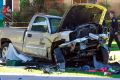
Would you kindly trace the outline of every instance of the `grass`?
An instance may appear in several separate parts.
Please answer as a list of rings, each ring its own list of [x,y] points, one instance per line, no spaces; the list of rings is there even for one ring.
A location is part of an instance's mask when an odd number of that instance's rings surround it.
[[[19,67],[15,67],[5,66],[1,66],[0,69],[0,73],[5,73],[3,74],[8,73],[12,74],[10,73],[14,74],[25,75],[33,75],[34,73],[34,75],[38,74],[43,75],[43,72],[41,70],[37,70],[31,69],[33,70],[27,70],[22,67],[23,68]]]
[[[114,41],[113,40],[110,50],[113,51],[119,51],[119,49],[116,42]]]
[[[81,74],[88,75],[88,77],[91,76],[97,77],[108,78],[120,78],[120,74],[118,75],[113,75],[105,76],[104,73],[100,72],[82,72],[84,71],[77,72],[69,71],[66,73],[75,73],[73,75],[77,74]]]
[[[104,76],[104,73],[98,72],[93,73],[95,72],[92,73],[90,72],[78,71],[74,71],[70,68],[68,68],[67,67],[66,72],[54,72],[50,74],[46,74],[42,72],[44,71],[40,70],[37,70],[33,69],[30,71],[26,70],[22,68],[10,67],[0,67],[0,73],[4,73],[5,75],[5,73],[20,74],[25,74],[23,75],[27,74],[31,75],[46,76],[60,76],[71,77],[75,76],[73,77],[89,77],[104,78],[120,78],[120,75],[116,75]]]
[[[62,73],[58,72],[54,72],[51,74],[45,74],[41,71],[43,70],[35,70],[33,69],[32,71],[24,70],[23,68],[19,68],[7,67],[1,67],[0,70],[1,73],[6,73],[19,74],[33,74],[31,75],[35,74],[33,75],[39,74],[37,75],[46,76],[44,75],[49,76],[64,76],[68,77],[66,76],[70,77],[74,77],[72,76],[79,77],[79,76],[83,77],[81,76],[86,77],[103,77],[103,73],[94,73],[80,72],[82,71],[76,72],[68,70],[65,70],[67,71]],[[105,78],[108,76],[104,76]]]
[[[117,45],[118,44],[112,44],[112,47],[109,49],[112,51],[119,51],[119,49]]]

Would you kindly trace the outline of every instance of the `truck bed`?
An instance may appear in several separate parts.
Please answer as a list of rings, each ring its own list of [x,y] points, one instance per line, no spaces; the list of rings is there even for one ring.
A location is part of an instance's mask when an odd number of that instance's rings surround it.
[[[17,49],[17,47],[22,50],[23,40],[24,33],[27,28],[23,27],[9,27],[11,28],[7,27],[3,27],[5,28],[0,29],[0,35],[1,33],[0,37],[2,41],[2,39],[7,39],[13,43],[11,44],[14,44]]]

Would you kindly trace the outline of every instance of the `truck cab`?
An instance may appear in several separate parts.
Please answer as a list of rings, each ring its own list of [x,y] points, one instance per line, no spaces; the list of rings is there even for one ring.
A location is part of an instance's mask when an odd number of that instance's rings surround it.
[[[48,53],[50,53],[50,49],[52,44],[54,40],[59,38],[56,38],[60,35],[56,35],[59,33],[56,33],[57,29],[58,29],[58,25],[61,19],[61,18],[62,17],[49,15],[41,14],[42,13],[34,15],[29,23],[29,24],[27,28],[19,27],[11,27],[13,26],[5,27],[0,29],[1,36],[0,37],[2,52],[2,57],[6,54],[8,45],[10,44],[8,43],[12,43],[15,48],[19,51],[24,53],[29,56],[42,58],[47,59],[51,59],[51,55],[49,54],[48,56]]]
[[[48,58],[48,56],[51,56],[47,54],[53,42],[53,39],[56,39],[54,38],[59,36],[55,34],[52,33],[55,33],[57,31],[59,23],[61,19],[61,17],[57,16],[46,15],[42,14],[36,14],[38,15],[34,15],[29,24],[28,28],[26,32],[23,41],[24,39],[23,47],[23,51],[28,54],[32,56],[32,55],[37,57],[39,56],[41,58]]]
[[[60,22],[61,18],[62,17],[49,15],[40,14],[36,14],[38,15],[34,15],[31,20],[28,27],[28,30],[31,31],[45,32],[47,32],[51,34],[55,33],[57,31],[59,22]]]

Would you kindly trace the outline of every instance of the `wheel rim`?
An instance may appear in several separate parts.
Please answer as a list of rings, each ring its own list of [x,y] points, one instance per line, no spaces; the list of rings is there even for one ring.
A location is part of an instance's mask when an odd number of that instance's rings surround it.
[[[2,51],[2,61],[5,62],[6,60],[6,54],[8,50],[8,47],[4,47]]]

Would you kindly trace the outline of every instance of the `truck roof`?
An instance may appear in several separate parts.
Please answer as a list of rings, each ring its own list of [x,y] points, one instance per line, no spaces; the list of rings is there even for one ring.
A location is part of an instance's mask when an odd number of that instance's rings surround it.
[[[61,19],[63,17],[51,15],[47,15],[43,13],[40,13],[33,16],[43,16],[49,18],[60,18]]]

